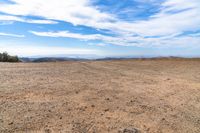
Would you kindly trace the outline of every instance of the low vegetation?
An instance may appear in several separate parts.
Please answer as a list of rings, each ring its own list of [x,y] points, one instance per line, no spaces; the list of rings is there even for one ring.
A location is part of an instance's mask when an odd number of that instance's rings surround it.
[[[17,57],[19,56],[12,56],[7,53],[8,52],[2,52],[4,53],[0,53],[0,62],[20,62],[19,58]]]

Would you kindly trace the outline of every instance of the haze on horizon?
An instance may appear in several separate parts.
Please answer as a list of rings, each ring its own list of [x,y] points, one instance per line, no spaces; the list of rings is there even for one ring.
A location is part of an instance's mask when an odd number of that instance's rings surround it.
[[[123,0],[125,1],[107,0],[102,1],[100,0],[0,0],[0,52],[7,51],[8,53],[20,56],[30,56],[63,55],[74,54],[83,55],[112,56],[169,56],[200,57],[200,0]]]

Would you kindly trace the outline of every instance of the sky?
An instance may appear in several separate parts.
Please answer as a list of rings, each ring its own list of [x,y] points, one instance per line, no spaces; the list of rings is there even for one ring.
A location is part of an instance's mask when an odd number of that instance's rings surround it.
[[[196,57],[200,57],[200,0],[0,0],[0,52],[6,51],[11,54],[25,57],[38,56],[74,55],[108,56],[137,56],[141,57],[152,56],[173,56]]]

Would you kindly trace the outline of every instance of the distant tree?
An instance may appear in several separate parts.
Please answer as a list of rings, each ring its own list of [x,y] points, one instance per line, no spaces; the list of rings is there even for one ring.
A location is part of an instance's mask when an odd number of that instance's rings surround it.
[[[0,62],[2,62],[3,56],[1,52],[0,55]]]
[[[2,61],[5,62],[9,61],[8,60],[8,56],[9,56],[7,52],[5,52],[1,55],[4,55],[2,57]]]
[[[0,53],[0,62],[19,62],[20,61],[18,57],[16,56],[11,56],[6,52],[2,52],[4,53]]]
[[[20,61],[18,57],[16,56],[8,56],[8,62],[19,62]]]

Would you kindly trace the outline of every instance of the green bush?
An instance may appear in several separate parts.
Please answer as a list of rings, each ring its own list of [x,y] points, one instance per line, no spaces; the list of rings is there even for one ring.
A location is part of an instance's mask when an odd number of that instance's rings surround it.
[[[20,62],[19,58],[16,56],[11,56],[6,52],[2,52],[4,53],[0,53],[0,62]]]

